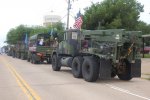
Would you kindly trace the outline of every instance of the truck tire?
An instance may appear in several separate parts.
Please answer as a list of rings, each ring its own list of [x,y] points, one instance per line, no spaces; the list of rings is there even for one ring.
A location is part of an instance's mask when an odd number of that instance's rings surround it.
[[[30,58],[27,58],[27,61],[30,62]]]
[[[86,57],[83,62],[82,67],[82,71],[83,79],[84,77],[85,81],[92,82],[96,81],[98,79],[99,75],[99,67],[97,62],[91,57]]]
[[[36,54],[33,54],[32,57],[32,62],[33,64],[37,64],[38,62],[36,59]]]
[[[111,78],[114,78],[116,75],[116,73],[112,72],[111,74]]]
[[[25,58],[24,59],[24,55],[25,54],[21,53],[21,59],[24,60]]]
[[[33,54],[31,52],[30,58],[30,62],[33,63]]]
[[[81,57],[75,57],[73,60],[72,64],[71,68],[72,66],[72,72],[74,77],[77,78],[81,78],[82,76],[82,68],[83,58]]]
[[[57,55],[55,53],[52,57],[52,67],[53,71],[60,71],[61,66],[60,61],[60,57],[57,57]]]
[[[118,74],[119,79],[122,80],[131,80],[132,79],[131,72],[131,65],[128,60],[125,59],[124,61],[125,67],[125,72],[121,74]]]
[[[21,58],[21,54],[19,53],[17,53],[17,58],[20,59]]]

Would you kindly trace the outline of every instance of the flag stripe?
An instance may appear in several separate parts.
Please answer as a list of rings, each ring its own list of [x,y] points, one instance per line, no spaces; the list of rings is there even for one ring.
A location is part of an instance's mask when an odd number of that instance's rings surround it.
[[[74,24],[73,27],[77,29],[80,29],[82,25],[83,21],[82,22],[82,17],[80,16],[79,15],[76,19]]]

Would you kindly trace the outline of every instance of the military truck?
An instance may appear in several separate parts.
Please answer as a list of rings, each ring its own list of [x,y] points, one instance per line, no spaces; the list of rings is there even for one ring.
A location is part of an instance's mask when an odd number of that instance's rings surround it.
[[[74,29],[69,29],[71,30],[67,30],[64,34],[64,40],[59,43],[59,45],[55,51],[53,51],[52,58],[52,69],[55,71],[59,71],[61,68],[61,66],[66,66],[71,68],[72,69],[72,73],[75,78],[79,78],[83,77],[85,81],[92,82],[96,81],[98,78],[103,79],[109,79],[116,76],[116,75],[122,80],[129,80],[133,78],[134,77],[140,77],[141,75],[141,65],[140,52],[141,36],[141,32],[128,32],[123,29],[119,29],[99,30],[86,30],[82,31]]]
[[[16,56],[14,54],[14,45],[7,45],[7,47],[6,52],[8,56],[14,56],[12,57]]]
[[[27,54],[28,48],[27,44],[23,41],[18,41],[15,46],[16,48],[15,52],[16,50],[16,58],[22,59],[23,60],[27,59]]]
[[[28,56],[27,61],[31,61],[30,62],[35,64],[40,63],[41,63],[46,60],[48,62],[46,63],[51,63],[51,55],[54,48],[55,50],[55,43],[54,43],[55,41],[52,37],[52,36],[47,33],[40,33],[35,35],[34,35],[29,38],[29,45],[28,49],[29,48],[28,52]]]

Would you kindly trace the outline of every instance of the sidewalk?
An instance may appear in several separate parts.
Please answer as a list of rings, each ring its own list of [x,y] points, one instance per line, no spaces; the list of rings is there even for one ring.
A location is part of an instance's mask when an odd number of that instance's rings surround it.
[[[141,74],[141,78],[150,79],[150,58],[142,58],[141,70],[142,76]]]

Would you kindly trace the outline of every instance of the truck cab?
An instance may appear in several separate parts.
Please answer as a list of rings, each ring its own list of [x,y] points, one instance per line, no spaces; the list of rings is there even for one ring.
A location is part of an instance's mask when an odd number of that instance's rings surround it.
[[[59,43],[59,45],[52,55],[52,67],[54,71],[59,71],[62,65],[63,66],[70,67],[72,70],[73,76],[77,78],[83,77],[86,81],[91,81],[89,82],[96,81],[99,77],[101,78],[108,79],[117,75],[121,80],[130,80],[134,77],[140,77],[141,75],[141,60],[139,54],[140,50],[141,38],[141,32],[134,31],[127,31],[123,29],[117,29],[97,30],[84,30],[82,31],[74,29],[69,29],[71,30],[67,30],[64,34],[64,40]]]

